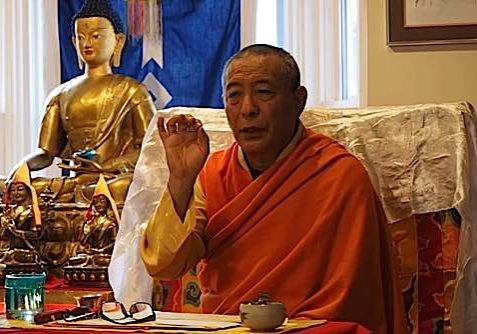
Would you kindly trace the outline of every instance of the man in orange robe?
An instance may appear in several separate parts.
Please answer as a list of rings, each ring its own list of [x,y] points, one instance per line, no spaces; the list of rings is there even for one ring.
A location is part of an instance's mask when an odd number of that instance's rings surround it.
[[[226,64],[223,79],[225,110],[236,142],[227,149],[208,156],[208,138],[199,120],[187,115],[174,116],[166,123],[161,117],[158,122],[159,133],[165,148],[169,170],[168,188],[150,220],[143,239],[141,253],[149,273],[154,277],[169,279],[179,276],[198,264],[198,276],[202,291],[202,310],[207,313],[237,314],[240,302],[256,298],[259,293],[265,292],[286,305],[289,317],[319,319],[323,318],[358,322],[379,333],[406,333],[402,297],[396,276],[394,259],[383,211],[367,174],[360,162],[335,141],[304,128],[298,119],[305,106],[307,91],[300,83],[299,70],[293,58],[284,50],[266,45],[255,45],[243,49]]]

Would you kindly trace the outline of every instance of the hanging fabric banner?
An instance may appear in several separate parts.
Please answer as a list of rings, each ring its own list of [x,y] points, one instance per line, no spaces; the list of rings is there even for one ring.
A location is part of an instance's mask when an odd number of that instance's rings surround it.
[[[240,48],[240,0],[183,0],[179,1],[165,0],[109,0],[121,17],[126,27],[128,39],[122,55],[121,67],[114,71],[133,77],[147,86],[158,108],[181,106],[222,107],[221,92],[221,71],[226,60]],[[60,0],[58,4],[58,16],[61,62],[61,77],[63,82],[83,73],[78,66],[77,55],[72,42],[72,28],[71,17],[83,6],[84,0]]]

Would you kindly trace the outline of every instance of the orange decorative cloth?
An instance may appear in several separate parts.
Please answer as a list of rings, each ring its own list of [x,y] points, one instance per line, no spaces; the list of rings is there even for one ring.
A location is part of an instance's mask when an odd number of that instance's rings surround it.
[[[202,308],[204,313],[216,313],[237,314],[240,302],[253,299],[261,292],[270,293],[271,297],[286,304],[289,318],[324,318],[359,322],[379,333],[406,333],[406,328],[402,296],[396,274],[395,263],[384,213],[367,174],[360,162],[332,139],[309,131],[293,151],[254,180],[246,170],[241,167],[237,159],[238,145],[234,144],[228,149],[211,155],[200,175],[200,182],[205,193],[208,220],[205,231],[206,258],[199,263],[198,274],[202,292]]]

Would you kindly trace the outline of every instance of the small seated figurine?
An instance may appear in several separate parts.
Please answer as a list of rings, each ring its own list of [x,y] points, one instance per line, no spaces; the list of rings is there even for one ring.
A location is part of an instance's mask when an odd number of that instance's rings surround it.
[[[41,127],[38,149],[24,159],[32,170],[39,170],[50,166],[56,156],[71,163],[61,164],[61,167],[74,171],[77,175],[64,178],[35,178],[33,184],[38,193],[48,188],[55,192],[55,202],[88,204],[100,174],[104,174],[110,184],[112,194],[118,204],[125,198],[139,154],[142,140],[155,108],[147,89],[133,78],[112,72],[112,66],[120,66],[121,54],[126,41],[123,24],[119,15],[107,0],[87,0],[72,19],[73,41],[78,55],[79,67],[86,69],[83,74],[64,83],[52,91],[47,99]]]
[[[30,175],[27,164],[23,164],[17,171],[12,180],[7,186],[5,194],[5,202],[6,208],[0,216],[0,235],[1,241],[0,258],[0,262],[7,265],[7,272],[33,272],[42,270],[43,264],[40,258],[37,244],[42,235],[42,228],[41,217],[36,193],[30,182]]]
[[[101,175],[96,187],[90,206],[86,214],[85,222],[80,232],[79,245],[75,255],[69,259],[68,264],[65,268],[65,278],[76,283],[80,281],[106,281],[107,274],[107,270],[111,257],[118,228],[119,216],[117,208],[103,176]]]

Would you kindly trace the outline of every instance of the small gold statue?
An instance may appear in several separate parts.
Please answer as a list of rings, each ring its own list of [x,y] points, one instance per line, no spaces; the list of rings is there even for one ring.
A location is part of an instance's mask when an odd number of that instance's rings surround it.
[[[7,265],[6,272],[31,272],[42,271],[44,263],[40,260],[40,255],[38,251],[38,242],[42,235],[42,226],[40,213],[36,193],[30,182],[30,174],[27,165],[23,164],[17,171],[12,180],[8,185],[5,194],[5,204],[6,208],[0,216],[0,237],[1,241],[0,258],[0,262]]]
[[[77,172],[75,177],[59,178],[38,178],[32,183],[39,193],[48,187],[56,194],[55,202],[77,202],[91,197],[100,173],[105,174],[112,185],[112,193],[118,201],[124,200],[139,153],[143,137],[155,109],[147,89],[133,78],[112,73],[111,65],[119,66],[122,52],[126,39],[120,17],[106,0],[87,0],[82,8],[73,18],[74,31],[73,42],[77,51],[80,68],[85,68],[84,74],[62,84],[51,92],[45,104],[45,113],[42,121],[39,142],[37,150],[25,158],[31,170],[40,170],[51,165],[55,157],[72,161],[68,164],[62,164],[61,167]],[[78,195],[78,184],[80,191]]]
[[[80,240],[80,244],[85,247],[85,253],[94,255],[98,254],[101,255],[106,254],[110,255],[112,251],[118,227],[118,222],[114,215],[111,214],[111,206],[109,198],[102,194],[93,197],[92,205],[94,208],[96,214],[84,224],[82,234]],[[107,266],[110,261],[104,262],[104,258],[94,260],[93,264],[103,266]]]
[[[68,265],[64,268],[66,280],[76,283],[89,283],[98,281],[107,282],[107,268],[109,265],[118,229],[119,216],[117,208],[109,190],[103,175],[101,175],[96,187],[91,203],[86,215],[84,224],[81,229],[79,238],[80,244],[75,255],[70,258]]]

